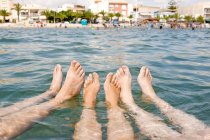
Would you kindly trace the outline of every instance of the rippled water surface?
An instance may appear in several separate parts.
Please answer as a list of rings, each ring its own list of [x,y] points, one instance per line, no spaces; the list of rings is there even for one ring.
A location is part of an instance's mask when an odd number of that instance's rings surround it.
[[[4,106],[39,94],[47,90],[52,79],[52,71],[57,62],[63,66],[63,72],[66,73],[71,60],[75,59],[79,61],[85,70],[87,75],[91,72],[96,71],[101,76],[101,90],[98,96],[97,107],[96,109],[98,122],[102,123],[103,139],[107,138],[107,110],[104,101],[104,95],[103,84],[106,75],[110,72],[115,72],[118,67],[125,64],[130,67],[133,78],[132,83],[134,96],[137,104],[146,110],[160,116],[160,112],[152,105],[144,102],[140,99],[141,92],[137,84],[136,79],[139,72],[139,68],[144,65],[148,66],[151,70],[154,80],[153,84],[156,91],[159,96],[177,108],[194,115],[201,120],[210,125],[210,34],[210,30],[197,30],[193,31],[189,30],[143,30],[134,28],[132,29],[116,29],[102,30],[80,29],[0,29],[0,106]],[[31,129],[17,138],[18,140],[27,139],[71,139],[74,132],[74,126],[79,120],[82,108],[82,95],[66,103],[63,108],[53,112],[45,119],[37,124]],[[137,138],[141,137],[137,128],[133,122],[133,119],[129,119],[132,123]]]

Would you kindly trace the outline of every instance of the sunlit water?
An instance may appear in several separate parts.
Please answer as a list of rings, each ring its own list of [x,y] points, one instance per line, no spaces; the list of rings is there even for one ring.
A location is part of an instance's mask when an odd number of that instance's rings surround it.
[[[102,30],[80,29],[0,29],[0,106],[5,106],[32,96],[38,95],[46,90],[49,86],[52,79],[52,71],[57,62],[63,66],[64,77],[69,66],[71,60],[75,59],[79,61],[85,70],[87,74],[95,71],[100,74],[101,90],[97,99],[97,116],[98,122],[102,124],[103,139],[107,139],[107,110],[104,101],[105,97],[104,95],[103,84],[105,80],[105,76],[110,72],[115,72],[118,67],[125,64],[130,67],[133,78],[132,83],[133,89],[133,93],[136,103],[147,111],[161,116],[160,112],[153,105],[143,102],[140,98],[141,92],[137,84],[136,79],[139,72],[139,68],[144,65],[148,66],[151,70],[154,80],[154,88],[158,95],[175,107],[194,115],[199,119],[210,125],[210,34],[210,30],[145,30],[135,28],[131,29],[116,29]],[[66,103],[63,108],[53,112],[45,119],[37,124],[31,129],[17,138],[18,140],[27,139],[72,139],[75,123],[79,121],[82,108],[82,93],[79,97]],[[132,118],[127,117],[132,124],[137,139],[141,138],[139,131]]]

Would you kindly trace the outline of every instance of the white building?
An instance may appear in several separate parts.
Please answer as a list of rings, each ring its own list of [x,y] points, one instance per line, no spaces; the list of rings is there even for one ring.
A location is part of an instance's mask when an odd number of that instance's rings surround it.
[[[132,14],[135,20],[138,21],[150,18],[154,18],[155,17],[155,13],[160,10],[160,7],[149,6],[139,5],[134,5],[133,7]]]
[[[92,0],[90,5],[89,8],[94,14],[98,14],[99,12],[103,11],[107,13],[109,12],[109,4],[108,0]]]
[[[124,18],[129,16],[131,11],[132,11],[132,6],[128,4],[128,2],[124,0],[92,0],[92,2],[90,6],[89,5],[89,9],[95,14],[97,14],[102,11],[103,11],[107,13],[114,13],[112,14],[120,13]]]
[[[13,5],[12,1],[10,0],[0,0],[0,10],[8,10],[6,11],[10,12]]]
[[[205,19],[210,20],[210,2],[198,2],[200,3],[191,4],[193,5],[183,6],[178,8],[178,13],[182,16],[190,15],[196,18],[201,15],[201,17],[202,15]]]
[[[22,10],[20,12],[20,18],[19,16],[20,21],[39,21],[37,20],[41,21],[46,20],[46,17],[42,15],[42,12],[48,9],[46,8],[38,5],[32,4],[26,4],[21,6],[23,7],[21,8]],[[16,22],[18,18],[17,11],[13,8],[12,8],[11,13],[11,18],[16,20]]]
[[[72,10],[74,12],[84,12],[85,10],[85,6],[81,5],[76,4],[78,5],[72,4],[66,4],[62,5],[62,7],[58,8],[57,11],[58,12]]]
[[[10,13],[11,13],[11,9],[13,5],[12,1],[10,0],[0,0],[0,10],[5,10]],[[10,21],[10,16],[6,16],[8,17],[5,17],[5,21],[8,22]],[[0,15],[0,20],[3,21],[3,17],[1,16]]]

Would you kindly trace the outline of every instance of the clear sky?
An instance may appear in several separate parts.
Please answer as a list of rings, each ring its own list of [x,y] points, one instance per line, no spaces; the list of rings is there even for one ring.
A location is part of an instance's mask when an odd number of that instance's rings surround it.
[[[61,6],[63,4],[67,4],[71,3],[76,4],[82,4],[86,6],[87,8],[89,4],[90,4],[92,0],[13,0],[15,1],[23,3],[30,3],[42,5],[48,7],[56,8]],[[168,2],[169,0],[126,0],[130,3],[136,3],[138,1],[138,3],[145,5],[153,6],[157,6],[164,7],[168,5]],[[180,6],[181,5],[184,5],[194,3],[201,1],[210,1],[210,0],[176,0],[179,1]]]

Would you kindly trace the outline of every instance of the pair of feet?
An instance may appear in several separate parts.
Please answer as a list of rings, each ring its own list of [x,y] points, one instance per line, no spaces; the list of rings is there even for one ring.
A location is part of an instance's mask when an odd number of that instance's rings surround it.
[[[85,73],[83,69],[79,63],[77,61],[73,60],[67,73],[66,79],[61,89],[62,77],[62,68],[60,65],[56,65],[56,66],[53,73],[53,80],[50,89],[54,94],[55,92],[55,99],[60,101],[58,102],[63,102],[79,94],[84,82],[84,89],[83,93],[84,97],[84,106],[87,107],[93,108],[95,107],[96,99],[98,93],[100,89],[99,76],[97,73],[92,73],[91,72],[85,82]],[[130,103],[134,102],[131,91],[131,83],[132,77],[130,73],[129,69],[127,66],[123,66],[119,68],[115,74],[109,73],[106,78],[106,80],[104,84],[104,90],[105,90],[107,106],[110,108],[115,107],[117,106],[120,98],[125,103]],[[152,77],[148,68],[144,67],[142,67],[138,76],[137,80],[144,94],[151,98],[153,98],[156,96],[154,91],[152,87]]]
[[[111,73],[107,74],[106,80],[104,84],[104,88],[106,97],[107,108],[114,108],[118,106],[118,103],[120,99],[126,104],[130,104],[134,103],[134,101],[131,90],[131,85],[132,77],[130,73],[129,69],[127,66],[123,66],[119,68],[115,74]],[[89,108],[93,108],[95,107],[96,97],[100,89],[99,76],[97,73],[92,73],[94,74],[90,74],[85,82],[84,87],[84,106]],[[137,80],[141,89],[144,94],[145,95],[152,99],[153,97],[154,99],[156,95],[153,89],[152,84],[152,77],[148,68],[146,67],[142,67],[139,73]]]
[[[85,80],[85,73],[82,67],[77,61],[73,60],[71,63],[69,70],[68,70],[64,84],[62,85],[63,74],[62,73],[62,69],[61,65],[58,64],[54,69],[53,74],[53,79],[49,90],[52,92],[55,97],[56,102],[62,103],[63,102],[70,99],[75,96],[79,94],[83,84]]]

